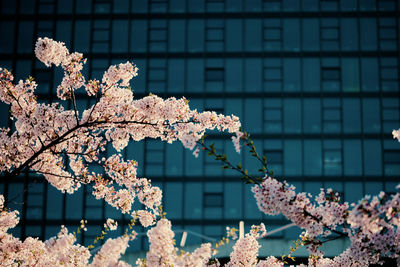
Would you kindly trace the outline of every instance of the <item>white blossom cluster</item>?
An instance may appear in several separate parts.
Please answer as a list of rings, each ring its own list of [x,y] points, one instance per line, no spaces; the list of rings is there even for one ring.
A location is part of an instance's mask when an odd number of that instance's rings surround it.
[[[256,185],[252,189],[260,210],[267,214],[282,214],[298,226],[305,230],[302,239],[308,242],[310,253],[318,258],[313,264],[317,266],[367,266],[371,264],[379,263],[382,256],[399,259],[400,255],[400,194],[398,193],[390,197],[383,192],[378,196],[371,198],[369,195],[351,208],[347,202],[341,203],[337,193],[330,189],[326,190],[321,189],[321,193],[315,198],[315,204],[310,199],[312,195],[303,193],[295,193],[295,187],[284,182],[280,182],[270,177],[266,177],[262,185]],[[342,228],[344,232],[350,238],[351,244],[349,248],[332,260],[322,258],[323,254],[319,249],[320,244],[316,242],[317,238],[330,235],[341,229],[344,225],[348,227]]]
[[[150,245],[149,251],[147,252],[146,259],[140,259],[136,262],[137,266],[147,267],[158,266],[171,267],[169,266],[182,267],[201,267],[206,266],[214,252],[210,243],[201,244],[201,246],[191,253],[187,252],[179,253],[178,249],[175,246],[174,233],[171,229],[171,222],[165,218],[158,221],[156,226],[150,229],[147,233]]]
[[[17,224],[19,219],[16,211],[8,211],[4,210],[0,214],[0,266],[68,266],[72,267],[79,266],[86,266],[90,267],[101,266],[131,266],[118,259],[125,250],[128,245],[129,237],[125,236],[115,239],[108,239],[97,254],[94,257],[91,263],[89,262],[91,254],[88,248],[75,243],[76,239],[75,234],[69,233],[67,229],[63,225],[57,236],[50,239],[44,242],[36,238],[29,237],[22,241],[6,232],[9,228],[13,228]],[[5,198],[0,194],[0,204],[2,210],[3,208],[2,204]]]
[[[139,221],[148,227],[154,223],[161,203],[162,193],[158,187],[153,187],[148,179],[137,177],[138,162],[131,160],[125,160],[118,153],[107,158],[99,157],[109,142],[118,152],[125,148],[130,140],[138,141],[148,138],[160,139],[169,143],[180,141],[186,148],[193,149],[207,130],[227,131],[231,133],[239,132],[240,124],[238,117],[221,115],[211,111],[203,112],[191,110],[185,98],[177,99],[172,97],[165,100],[155,95],[150,95],[141,99],[133,99],[133,92],[129,87],[130,80],[138,74],[138,69],[131,61],[107,68],[101,81],[91,80],[87,82],[81,72],[85,60],[82,54],[69,52],[63,43],[47,38],[39,38],[36,44],[35,53],[38,59],[48,66],[54,65],[63,67],[64,76],[57,94],[61,100],[70,100],[74,109],[66,110],[62,103],[47,104],[38,103],[34,94],[37,84],[31,79],[20,81],[15,85],[13,75],[5,69],[0,69],[0,100],[10,105],[16,131],[11,133],[9,129],[0,129],[0,171],[15,176],[28,169],[43,175],[48,182],[63,192],[73,193],[83,184],[92,184],[95,197],[104,200],[112,206],[134,216],[139,215]],[[83,87],[89,96],[96,95],[96,103],[82,112],[76,108],[75,91]],[[135,198],[146,208],[137,214],[132,208]],[[106,174],[96,173],[89,167],[94,164],[102,166]]]
[[[396,130],[393,130],[392,132],[393,138],[398,140],[400,143],[400,129]]]

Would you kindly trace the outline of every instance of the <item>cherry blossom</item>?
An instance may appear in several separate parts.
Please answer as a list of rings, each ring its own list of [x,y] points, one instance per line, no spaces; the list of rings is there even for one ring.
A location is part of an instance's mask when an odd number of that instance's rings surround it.
[[[35,55],[49,68],[52,64],[63,67],[64,76],[56,91],[59,99],[69,101],[72,105],[72,110],[65,109],[63,102],[48,104],[38,102],[34,94],[37,85],[32,78],[14,84],[12,75],[8,70],[0,69],[0,100],[10,105],[12,115],[15,121],[15,132],[11,133],[9,129],[0,129],[0,171],[11,177],[15,177],[23,171],[31,171],[43,175],[49,183],[63,192],[73,193],[83,184],[93,185],[93,195],[125,213],[134,214],[131,207],[136,199],[145,206],[146,212],[151,212],[153,216],[140,216],[140,221],[148,226],[152,224],[149,218],[157,216],[162,196],[161,190],[157,187],[153,187],[147,178],[137,176],[138,161],[126,160],[119,154],[114,154],[107,158],[102,157],[109,142],[117,152],[122,151],[130,141],[139,141],[149,137],[170,143],[180,141],[187,149],[194,149],[196,142],[202,138],[206,130],[217,130],[232,133],[238,132],[241,123],[237,117],[220,115],[210,111],[202,112],[190,109],[188,102],[185,98],[178,99],[174,98],[163,99],[155,95],[150,95],[141,99],[134,99],[134,94],[129,86],[130,80],[138,75],[138,69],[134,63],[128,62],[110,66],[105,72],[101,81],[95,80],[86,81],[81,72],[86,60],[81,53],[70,53],[63,43],[47,38],[38,38],[35,48]],[[75,91],[83,87],[88,95],[95,98],[96,103],[84,111],[77,109]],[[95,172],[94,165],[102,167],[105,173]]]
[[[217,266],[219,265],[208,264],[210,259],[216,252],[212,247],[210,243],[203,244],[191,253],[183,251],[179,251],[175,246],[174,233],[171,229],[171,222],[164,218],[158,221],[155,227],[148,230],[147,235],[149,239],[150,247],[145,259],[138,259],[136,263],[137,265],[142,267],[163,266],[190,267]]]
[[[352,264],[361,264],[361,266],[378,263],[383,255],[387,257],[396,258],[400,257],[400,235],[398,231],[399,223],[400,194],[398,193],[390,197],[383,192],[372,198],[368,195],[357,204],[340,203],[340,196],[331,189],[325,190],[321,189],[321,192],[312,203],[310,194],[294,192],[295,187],[285,182],[280,182],[271,177],[266,177],[262,185],[255,185],[252,189],[258,204],[259,209],[265,213],[275,215],[282,213],[287,218],[305,231],[302,235],[303,243],[307,245],[310,252],[317,259],[322,259],[323,253],[318,248],[323,243],[317,238],[336,234],[340,234],[349,237],[351,244],[347,250],[333,259],[330,266],[352,266]],[[328,266],[326,262],[331,262],[327,259],[322,261],[315,260],[316,266]],[[338,230],[343,227],[344,233]]]
[[[92,267],[113,266],[124,267],[130,265],[123,261],[119,260],[120,256],[123,254],[128,246],[129,236],[122,236],[115,239],[109,238],[104,244],[101,248],[99,252],[95,255],[92,262],[89,266]]]
[[[112,231],[117,229],[118,225],[118,223],[112,219],[108,218],[106,221],[105,225],[104,223],[104,228],[108,229]]]
[[[396,130],[393,130],[392,132],[393,138],[398,140],[400,143],[400,129]]]
[[[239,117],[222,115],[211,111],[199,112],[190,108],[188,100],[183,97],[163,99],[153,94],[136,100],[129,81],[138,75],[138,67],[131,61],[111,66],[105,71],[101,81],[95,79],[87,81],[81,72],[86,61],[82,54],[69,52],[64,43],[47,38],[39,38],[35,47],[36,57],[47,66],[61,66],[65,74],[56,92],[60,101],[51,104],[39,103],[35,95],[36,83],[32,77],[14,83],[14,77],[8,70],[0,68],[0,100],[9,105],[15,131],[6,128],[0,129],[0,171],[5,177],[13,178],[26,171],[41,174],[52,185],[64,193],[73,193],[83,185],[92,185],[94,196],[136,219],[145,227],[149,227],[147,234],[150,246],[145,258],[137,261],[137,266],[220,266],[219,261],[209,261],[216,252],[210,243],[203,244],[191,253],[179,250],[176,246],[170,220],[163,218],[157,221],[161,209],[162,193],[161,189],[152,185],[149,179],[137,176],[139,163],[134,160],[124,158],[120,153],[130,142],[151,138],[170,143],[179,141],[197,157],[201,151],[198,144],[208,130],[226,131],[235,135],[232,139],[236,152],[240,153],[241,148],[240,141],[246,139],[246,145],[251,144],[251,151],[263,165],[263,178],[251,180],[255,185],[252,189],[260,210],[269,215],[281,214],[305,231],[300,235],[301,244],[307,247],[310,254],[309,266],[365,266],[382,262],[382,257],[396,258],[400,267],[400,194],[389,195],[383,192],[376,196],[366,196],[357,203],[342,202],[338,193],[331,189],[322,189],[316,197],[304,192],[296,192],[294,186],[277,180],[268,172],[266,160],[257,156],[253,143],[248,142],[248,135],[240,131]],[[57,235],[44,242],[31,236],[22,241],[6,232],[19,224],[18,211],[7,210],[4,197],[0,195],[0,263],[5,266],[131,266],[119,259],[135,236],[136,232],[105,241],[104,245],[93,250],[76,243],[76,235],[63,226]],[[283,266],[283,262],[272,256],[264,260],[258,260],[259,239],[266,235],[265,225],[252,226],[249,233],[235,242],[228,266],[262,267],[267,266]],[[348,237],[351,245],[339,255],[332,259],[325,258],[320,246],[331,238]],[[77,109],[76,90],[82,90],[95,100],[95,104],[84,110]],[[116,230],[117,222],[108,218],[104,226],[108,230]],[[109,143],[117,152],[106,158],[105,151]],[[234,168],[223,156],[223,163],[249,177],[240,167]],[[136,199],[143,206],[143,210],[131,210]],[[393,138],[400,141],[400,129],[392,132]],[[236,231],[227,227],[228,237],[235,237]],[[81,220],[79,229],[85,230],[86,220]],[[70,103],[73,109],[65,109]]]
[[[232,141],[234,145],[235,149],[237,153],[240,153],[241,148],[240,144],[240,140],[244,135],[244,133],[240,131],[239,131],[235,133],[236,135],[237,136],[232,136]]]

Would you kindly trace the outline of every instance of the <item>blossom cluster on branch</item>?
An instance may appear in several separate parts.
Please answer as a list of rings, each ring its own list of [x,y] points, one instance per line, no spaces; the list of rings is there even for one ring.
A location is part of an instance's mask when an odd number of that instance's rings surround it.
[[[346,202],[341,203],[339,195],[331,189],[322,190],[313,202],[310,194],[303,193],[296,193],[294,186],[267,176],[262,184],[253,186],[252,190],[257,201],[259,209],[266,214],[273,215],[281,214],[301,228],[305,230],[302,237],[303,242],[309,246],[310,253],[318,258],[322,258],[323,254],[318,248],[322,245],[323,240],[321,238],[333,235],[341,235],[348,236],[351,242],[350,247],[332,260],[325,259],[322,261],[330,263],[326,266],[366,266],[380,262],[381,257],[400,258],[400,234],[399,229],[400,223],[400,193],[390,196],[382,192],[376,197],[367,196],[355,204],[350,205]]]
[[[75,234],[69,233],[66,227],[61,226],[60,232],[55,236],[44,242],[36,238],[29,237],[22,241],[8,233],[7,230],[15,227],[19,221],[18,212],[5,209],[4,204],[4,197],[0,194],[0,266],[88,266],[92,267],[105,266],[128,266],[125,262],[118,260],[127,247],[130,237],[125,235],[116,239],[108,239],[97,254],[94,257],[93,261],[89,265],[89,260],[91,256],[91,252],[88,248],[76,243],[76,238]],[[84,223],[80,228],[84,229]]]
[[[167,267],[171,266],[182,267],[188,266],[199,267],[206,266],[209,260],[214,253],[210,243],[203,244],[193,252],[191,253],[180,251],[175,246],[174,233],[171,229],[171,222],[164,218],[157,222],[156,226],[148,230],[147,234],[150,246],[145,259],[140,259],[136,262],[137,266],[146,267],[158,266],[163,267]]]
[[[0,171],[9,176],[17,176],[23,171],[30,170],[44,175],[48,182],[63,192],[73,193],[83,184],[92,184],[95,197],[103,200],[124,213],[131,213],[133,217],[138,216],[145,226],[152,225],[161,203],[162,192],[159,188],[151,185],[150,180],[137,177],[137,162],[133,160],[124,160],[120,154],[114,154],[107,158],[103,156],[107,143],[111,143],[116,151],[120,151],[128,145],[129,140],[139,141],[148,138],[160,139],[169,143],[180,141],[186,148],[193,149],[206,130],[227,131],[231,133],[239,132],[240,124],[238,117],[220,115],[213,112],[199,112],[189,108],[188,102],[185,98],[177,99],[172,97],[165,100],[155,95],[150,95],[141,99],[134,100],[132,91],[129,86],[130,80],[137,75],[138,69],[133,63],[129,62],[109,67],[104,74],[101,82],[97,80],[86,81],[81,71],[86,61],[81,53],[70,53],[63,43],[47,38],[39,38],[36,44],[35,53],[38,59],[48,66],[59,65],[64,69],[64,77],[57,91],[57,96],[62,100],[70,100],[73,108],[67,111],[61,103],[46,104],[38,102],[34,94],[37,85],[32,78],[13,84],[13,76],[7,69],[0,69],[0,100],[10,105],[15,124],[16,131],[11,133],[9,129],[2,129],[0,136]],[[96,103],[81,112],[77,109],[75,91],[82,87],[86,89],[87,95],[96,97]],[[130,210],[136,196],[146,209],[138,213]],[[99,166],[104,169],[104,173],[92,171]]]

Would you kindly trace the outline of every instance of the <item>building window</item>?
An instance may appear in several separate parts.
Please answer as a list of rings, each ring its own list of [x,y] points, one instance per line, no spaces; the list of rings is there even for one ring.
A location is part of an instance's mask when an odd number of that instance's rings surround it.
[[[40,21],[38,22],[37,31],[37,36],[43,37],[47,37],[51,38],[53,35],[53,31],[54,27],[52,21]]]
[[[152,59],[149,61],[148,70],[148,90],[153,93],[164,92],[166,89],[167,72],[166,68],[167,60],[163,59]]]
[[[94,7],[94,12],[97,13],[110,13],[111,7],[111,0],[95,0],[93,1]]]
[[[272,100],[266,102],[264,105],[264,129],[266,133],[278,133],[282,132],[282,120],[283,116],[282,107],[282,103],[281,99],[270,99]]]
[[[206,11],[209,12],[220,12],[224,11],[225,0],[206,0]]]
[[[109,65],[109,61],[106,59],[93,59],[87,62],[91,65],[91,73],[90,78],[93,79],[97,79],[101,81],[105,71],[106,71]]]
[[[379,39],[380,49],[385,50],[396,50],[397,46],[397,42],[396,19],[394,18],[380,18],[378,24],[379,22]]]
[[[390,176],[396,176],[400,175],[400,150],[384,150],[384,174]]]
[[[282,44],[282,21],[279,19],[267,19],[263,21],[263,42],[264,50],[281,50]]]
[[[219,207],[222,208],[223,206],[223,202],[224,198],[223,196],[223,192],[219,193],[204,193],[203,196],[203,206],[206,208],[215,208]]]
[[[224,68],[206,68],[205,75],[205,80],[210,82],[223,81],[224,81]]]
[[[322,19],[321,24],[321,44],[322,50],[338,50],[339,48],[339,31],[340,33],[338,19]]]
[[[321,73],[322,91],[330,91],[328,92],[336,91],[340,91],[341,89],[341,70],[340,66],[339,59],[335,58],[325,58],[322,60]]]
[[[96,20],[95,19],[94,24],[92,31],[93,40],[92,41],[92,52],[108,52],[110,47],[109,42],[110,44],[110,21],[108,20]]]
[[[166,51],[167,47],[167,43],[168,39],[167,34],[167,21],[165,20],[151,20],[150,22],[149,37],[149,50],[152,52],[159,52]]]
[[[27,207],[26,219],[42,219],[43,215],[43,208],[44,204],[43,200],[44,192],[44,184],[35,184],[35,185],[29,188],[28,189],[28,194],[26,203]]]
[[[143,165],[145,167],[146,175],[150,177],[153,175],[154,176],[162,176],[164,171],[164,164],[165,160],[164,153],[164,144],[160,142],[158,141],[160,140],[147,140],[146,143],[145,157],[145,161]]]
[[[382,101],[382,107],[383,131],[386,133],[390,133],[392,130],[397,128],[400,123],[399,101],[398,99],[392,98],[383,98]]]
[[[51,82],[51,71],[48,69],[39,69],[35,70],[35,78],[38,83],[38,86],[36,92],[43,94],[47,96],[52,93]]]
[[[207,51],[220,51],[224,50],[224,28],[225,28],[224,24],[224,20],[215,19],[211,19],[206,21],[206,47]]]
[[[381,11],[392,11],[396,10],[396,1],[394,0],[379,0],[378,2],[377,0],[378,8]]]
[[[55,12],[54,5],[54,0],[39,0],[39,10],[38,8],[39,14],[50,14]]]
[[[263,0],[263,7],[264,11],[280,11],[281,9],[281,0]]]
[[[85,189],[84,196],[85,201],[84,218],[99,219],[105,218],[104,217],[104,201],[96,199],[93,195],[92,193],[93,189],[89,186],[85,186],[84,189]]]
[[[150,0],[152,1],[148,1],[148,2],[150,6],[150,11],[155,13],[158,12],[163,13],[167,12],[168,8],[168,1],[166,0]]]
[[[323,100],[323,128],[325,133],[336,133],[340,132],[341,128],[341,104],[339,99],[337,98],[329,98]]]
[[[280,92],[282,89],[282,79],[283,69],[282,60],[280,59],[271,59],[267,60],[264,60],[263,72],[263,76],[264,90],[268,92]]]
[[[338,9],[339,1],[337,0],[320,0],[320,2],[321,10],[323,11],[328,10],[326,11],[336,10]]]
[[[205,90],[208,92],[220,92],[224,90],[225,82],[225,72],[224,61],[221,59],[213,59],[207,61],[204,75],[206,76],[204,77],[205,83]]]
[[[331,175],[340,176],[342,172],[342,149],[341,142],[338,140],[325,140],[323,143],[323,163],[324,175]]]
[[[282,149],[264,149],[263,152],[263,156],[264,154],[267,158],[267,163],[269,167],[269,171],[274,171],[272,172],[276,175],[282,175],[282,170],[284,162],[283,151]]]
[[[399,89],[398,84],[399,86],[398,73],[398,63],[397,58],[381,58],[380,61],[380,67],[381,87],[382,91],[398,91]]]
[[[205,155],[203,169],[205,176],[210,177],[210,176],[217,177],[224,176],[225,174],[223,170],[221,168],[221,164],[212,157],[210,157],[204,154]],[[220,140],[215,140],[210,139],[209,142],[210,144],[213,143],[215,148],[219,153],[224,154],[225,152],[225,148],[226,146],[224,141]]]

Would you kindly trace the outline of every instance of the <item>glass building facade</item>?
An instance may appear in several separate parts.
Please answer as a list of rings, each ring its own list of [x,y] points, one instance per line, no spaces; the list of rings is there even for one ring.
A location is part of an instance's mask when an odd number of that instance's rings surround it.
[[[33,51],[36,38],[45,36],[65,42],[70,51],[80,51],[89,59],[84,70],[86,77],[100,78],[109,65],[132,60],[139,66],[139,76],[133,80],[133,89],[137,98],[153,93],[163,97],[184,96],[190,100],[190,107],[240,116],[246,131],[250,132],[258,150],[266,155],[277,177],[295,185],[299,190],[317,194],[320,187],[330,187],[340,191],[346,201],[356,201],[366,194],[376,194],[382,191],[393,192],[400,179],[400,144],[392,139],[391,131],[400,127],[399,63],[400,31],[400,1],[389,0],[129,0],[3,0],[0,5],[0,66],[11,69],[18,80],[31,75],[39,82],[38,94],[41,100],[51,102],[56,99],[55,87],[61,82],[62,70],[54,68],[47,68],[35,58]],[[248,225],[264,222],[269,229],[288,223],[282,216],[265,216],[258,210],[249,185],[242,184],[237,173],[221,170],[220,164],[202,152],[197,159],[179,143],[170,145],[154,139],[130,144],[124,152],[126,156],[139,162],[139,174],[150,179],[163,189],[165,210],[175,229],[185,229],[217,239],[224,235],[226,226],[235,226],[241,219]],[[21,237],[34,236],[46,239],[58,232],[61,224],[73,229],[82,217],[88,220],[88,231],[79,238],[87,245],[100,231],[107,217],[118,218],[121,232],[130,219],[92,196],[90,187],[84,187],[72,195],[64,195],[43,181],[40,176],[25,175],[13,180],[1,180],[0,192],[12,200],[9,208],[21,210],[21,222],[14,232]],[[209,142],[215,142],[217,150],[226,152],[233,162],[242,162],[247,169],[256,171],[260,166],[245,152],[235,153],[229,136],[212,133],[208,138]],[[297,239],[298,230],[291,229],[275,234],[272,239]],[[147,241],[144,237],[131,243],[130,251],[144,250]],[[84,109],[94,102],[83,95],[78,97],[78,105]],[[1,104],[3,126],[11,126],[5,105]],[[197,244],[205,240],[189,234],[187,244]]]

